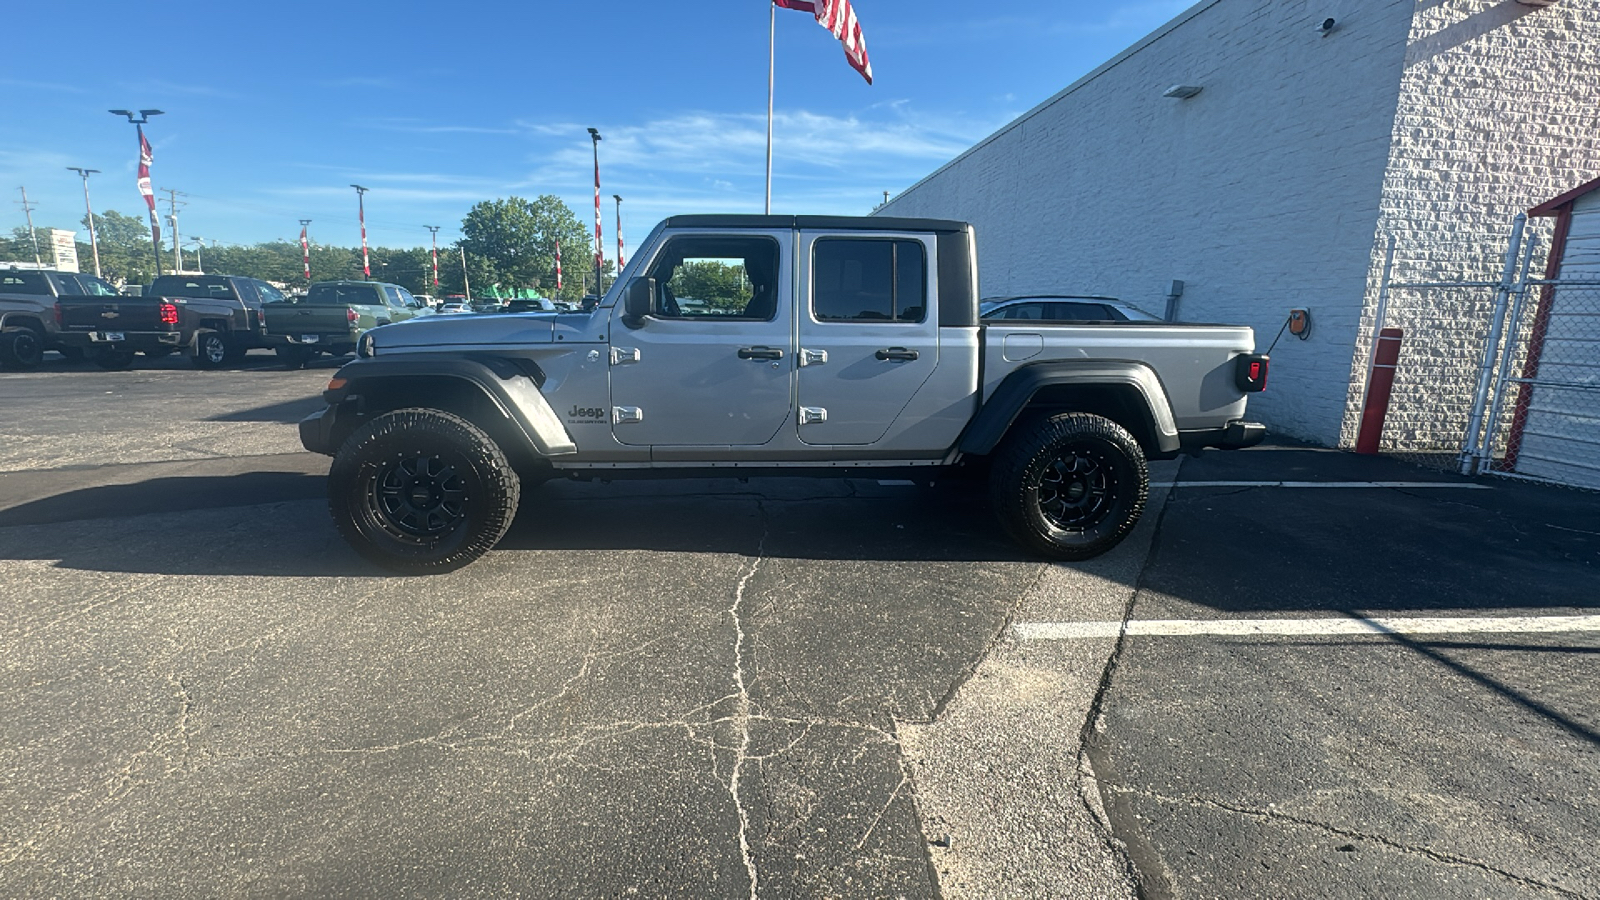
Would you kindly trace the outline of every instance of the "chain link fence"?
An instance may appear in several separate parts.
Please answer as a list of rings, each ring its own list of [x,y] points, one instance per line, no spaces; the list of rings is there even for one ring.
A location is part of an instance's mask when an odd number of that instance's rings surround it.
[[[1540,242],[1539,235],[1526,233],[1520,216],[1505,248],[1499,277],[1480,280],[1422,280],[1441,269],[1426,249],[1406,255],[1390,238],[1371,336],[1399,342],[1399,359],[1391,364],[1392,382],[1380,438],[1377,451],[1435,468],[1471,474],[1490,473],[1600,490],[1600,282],[1549,281],[1532,277]],[[1369,349],[1368,375],[1362,399],[1373,389],[1374,351]]]

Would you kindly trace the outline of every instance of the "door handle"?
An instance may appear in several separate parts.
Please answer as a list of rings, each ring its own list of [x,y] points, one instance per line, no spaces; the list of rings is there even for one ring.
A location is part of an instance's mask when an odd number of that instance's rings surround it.
[[[876,360],[885,361],[893,360],[900,361],[907,361],[916,360],[920,357],[918,351],[899,347],[891,347],[876,351],[875,356]]]
[[[764,346],[755,346],[739,349],[737,353],[739,359],[754,360],[778,360],[783,358],[784,353],[782,349]]]

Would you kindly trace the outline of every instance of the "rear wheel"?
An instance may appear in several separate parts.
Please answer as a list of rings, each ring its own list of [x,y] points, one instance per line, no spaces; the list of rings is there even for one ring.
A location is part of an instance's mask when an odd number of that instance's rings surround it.
[[[6,328],[0,331],[0,366],[12,369],[34,369],[42,362],[44,348],[43,336],[31,327],[22,326]]]
[[[99,348],[92,353],[91,358],[95,365],[105,370],[124,370],[131,367],[135,359],[135,352],[109,348]]]
[[[520,497],[520,480],[500,448],[486,433],[460,416],[434,409],[405,409],[379,415],[352,434],[336,455],[329,474],[329,507],[338,530],[360,555],[386,568],[414,575],[451,571],[469,564],[494,547],[512,525]]]
[[[1148,472],[1145,457],[1136,440],[1122,426],[1102,417],[1084,413],[1067,413],[1046,418],[1009,436],[994,461],[991,473],[991,496],[996,515],[1007,532],[1022,546],[1053,559],[1080,560],[1104,553],[1125,538],[1139,519],[1147,496]]]
[[[229,352],[226,338],[222,333],[209,329],[201,329],[195,334],[193,354],[191,358],[195,368],[208,369],[215,369],[220,367],[227,361]]]

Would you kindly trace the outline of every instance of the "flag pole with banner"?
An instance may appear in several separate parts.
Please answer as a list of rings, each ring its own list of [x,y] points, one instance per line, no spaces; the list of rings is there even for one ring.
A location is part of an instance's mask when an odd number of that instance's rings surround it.
[[[311,280],[311,275],[309,255],[308,230],[309,219],[302,224],[302,232],[300,238],[303,254],[303,272],[305,281],[309,284]]]
[[[150,175],[150,167],[153,161],[153,150],[142,130],[142,123],[135,122],[140,148],[140,157],[137,182],[139,191],[143,195],[148,207],[156,266],[155,275],[162,275],[159,221],[157,216]]]
[[[812,13],[816,21],[842,43],[847,62],[871,85],[873,78],[864,37],[850,0],[771,0],[769,12],[769,69],[767,125],[766,192],[765,212],[771,214],[772,146],[776,7]]]

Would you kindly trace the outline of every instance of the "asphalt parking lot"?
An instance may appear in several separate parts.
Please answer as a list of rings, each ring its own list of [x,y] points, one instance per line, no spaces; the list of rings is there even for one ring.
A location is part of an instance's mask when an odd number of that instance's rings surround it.
[[[334,364],[288,373],[257,353],[239,370],[196,373],[174,358],[115,373],[51,361],[40,372],[0,374],[0,643],[7,708],[0,719],[0,896],[225,896],[1366,897],[1600,896],[1600,691],[1596,671],[1600,497],[1492,479],[1474,483],[1392,462],[1288,446],[1157,465],[1151,508],[1135,536],[1107,557],[1073,567],[1031,561],[995,532],[978,497],[879,481],[552,483],[531,492],[502,547],[466,570],[434,578],[393,578],[359,560],[335,535],[322,498],[327,459],[300,452],[292,424],[313,408]]]

